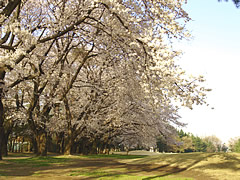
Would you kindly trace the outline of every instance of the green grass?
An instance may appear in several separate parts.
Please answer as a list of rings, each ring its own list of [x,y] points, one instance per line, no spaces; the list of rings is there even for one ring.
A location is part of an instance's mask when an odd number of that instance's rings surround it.
[[[130,180],[128,179],[135,180],[152,180],[150,179],[159,180],[194,180],[191,178],[182,178],[171,176],[162,177],[148,176],[143,176],[131,175],[123,173],[118,173],[120,172],[116,170],[118,169],[114,169],[117,171],[111,171],[111,169],[106,170],[108,171],[104,170],[100,171],[101,170],[95,171],[86,171],[88,170],[71,171],[73,172],[69,175],[72,176],[86,176],[90,178],[96,178],[100,180],[112,180],[110,179],[119,180]]]
[[[11,164],[2,163],[4,164],[0,163],[0,169],[4,169],[3,168],[11,166]]]
[[[0,162],[0,177],[7,176],[11,178],[27,176],[32,177],[36,176],[41,177],[50,176],[54,179],[58,178],[61,179],[66,179],[66,176],[78,178],[96,179],[109,180],[113,179],[120,180],[152,180],[150,179],[159,180],[191,180],[198,177],[204,177],[205,179],[212,178],[217,179],[220,177],[228,177],[228,179],[237,179],[240,175],[240,154],[232,153],[188,153],[186,154],[160,154],[155,156],[125,155],[116,154],[112,155],[96,155],[82,156],[78,155],[72,156],[59,156],[37,157],[25,157],[21,155],[19,157],[7,158]],[[194,177],[192,178],[186,178],[188,177]]]
[[[39,173],[35,173],[31,176],[41,176],[43,174]]]
[[[5,173],[0,171],[0,178],[2,176],[6,176],[6,174]]]
[[[5,157],[32,157],[35,155],[31,153],[10,153],[12,152],[8,153],[8,156],[2,156]]]
[[[84,170],[86,171],[78,170],[80,171],[71,171],[73,172],[69,175],[72,176],[99,176],[97,177],[104,176],[110,176],[114,175],[114,174],[108,171],[88,171]]]
[[[145,155],[124,155],[112,154],[110,155],[101,154],[97,155],[85,155],[80,157],[93,158],[108,158],[123,159],[135,159],[148,157]]]
[[[69,158],[64,158],[48,157],[30,157],[32,158],[18,159],[10,159],[6,161],[11,162],[13,162],[19,164],[21,164],[34,167],[48,166],[52,164],[56,164],[58,163],[62,164],[67,162],[71,159]]]

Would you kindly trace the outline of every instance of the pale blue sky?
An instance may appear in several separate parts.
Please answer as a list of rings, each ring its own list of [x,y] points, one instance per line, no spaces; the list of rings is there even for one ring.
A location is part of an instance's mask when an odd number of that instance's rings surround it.
[[[201,136],[215,135],[226,142],[232,137],[240,136],[240,62],[240,9],[236,8],[232,1],[219,3],[218,0],[188,0],[188,3],[184,7],[193,21],[188,24],[188,29],[192,32],[193,40],[189,42],[183,42],[181,45],[182,49],[185,53],[180,61],[181,66],[190,73],[195,74],[203,74],[207,80],[206,85],[213,90],[208,97],[209,107],[203,106],[197,107],[192,111],[184,109],[179,112],[182,117],[182,121],[189,124],[185,130],[194,134]],[[216,108],[213,111],[210,107]]]

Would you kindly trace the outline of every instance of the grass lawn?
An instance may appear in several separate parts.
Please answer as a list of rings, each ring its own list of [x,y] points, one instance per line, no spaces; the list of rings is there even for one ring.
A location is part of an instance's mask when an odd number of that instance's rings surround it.
[[[12,154],[8,157],[5,157],[3,161],[0,161],[0,179],[71,179],[101,179],[106,180],[110,179],[129,180],[149,180],[153,179],[158,180],[210,180],[219,179],[240,180],[240,154],[234,153],[189,153],[187,154],[161,154],[154,156],[128,155],[111,155],[75,156],[59,156],[35,157],[30,154]]]

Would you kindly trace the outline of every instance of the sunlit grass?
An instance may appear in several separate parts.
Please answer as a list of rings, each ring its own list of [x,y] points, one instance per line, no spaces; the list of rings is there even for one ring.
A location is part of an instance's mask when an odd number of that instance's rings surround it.
[[[177,167],[186,169],[186,171],[192,170],[203,173],[208,176],[213,177],[211,178],[222,179],[224,176],[228,179],[236,179],[236,177],[240,177],[240,154],[238,153],[188,153],[184,154],[162,154],[158,156],[151,156],[131,162],[133,164],[139,163],[140,164],[167,164],[173,167]]]
[[[77,171],[71,171],[73,172],[69,175],[72,176],[110,176],[114,175],[114,173],[103,171],[84,171],[81,170]]]
[[[71,176],[83,176],[96,179],[96,178],[100,180],[113,180],[111,179],[118,180],[148,180],[152,179],[157,180],[193,180],[192,178],[188,178],[171,176],[160,177],[150,176],[146,176],[130,175],[125,172],[122,172],[117,169],[114,169],[114,171],[111,169],[107,169],[109,170],[96,170],[98,171],[82,170],[72,171],[70,175]]]
[[[137,159],[147,157],[146,155],[124,155],[112,154],[110,155],[101,154],[97,155],[85,155],[80,157],[93,158],[108,158],[123,159]]]

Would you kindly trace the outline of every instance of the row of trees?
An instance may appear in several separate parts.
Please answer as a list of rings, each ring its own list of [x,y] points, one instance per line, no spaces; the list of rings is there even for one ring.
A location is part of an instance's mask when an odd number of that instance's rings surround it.
[[[222,143],[220,139],[215,136],[207,136],[203,138],[201,138],[190,133],[186,133],[182,130],[180,130],[175,138],[175,141],[171,142],[168,142],[161,138],[159,138],[157,144],[160,152],[164,151],[165,152],[179,152],[183,153],[192,152],[225,152],[229,149],[228,148],[225,144]]]
[[[240,137],[234,137],[236,138],[231,138],[229,142],[229,147],[230,151],[234,152],[238,152],[239,154],[240,150]]]
[[[187,13],[182,9],[182,0],[150,0],[50,0],[2,0],[0,6],[0,145],[0,159],[2,159],[2,151],[6,151],[8,139],[14,132],[31,139],[36,155],[47,155],[49,141],[55,140],[60,148],[62,153],[71,154],[76,146],[81,149],[80,144],[89,146],[90,151],[115,145],[134,146],[138,145],[144,147],[153,146],[155,142],[155,137],[162,133],[166,137],[170,136],[174,130],[173,125],[184,125],[179,121],[178,110],[179,106],[185,106],[192,108],[192,104],[204,104],[207,90],[201,85],[204,80],[202,76],[196,77],[189,77],[175,62],[181,53],[173,48],[172,39],[186,39],[189,35],[184,25],[190,20]]]

